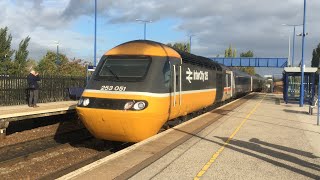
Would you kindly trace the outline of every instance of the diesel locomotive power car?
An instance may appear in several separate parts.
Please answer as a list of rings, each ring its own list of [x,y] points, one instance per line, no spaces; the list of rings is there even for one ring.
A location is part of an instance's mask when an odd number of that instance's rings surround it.
[[[166,122],[212,105],[219,102],[224,101],[242,94],[261,89],[261,79],[249,76],[248,74],[230,69],[215,62],[207,58],[175,50],[163,44],[156,42],[144,40],[137,40],[122,44],[110,50],[103,55],[85,90],[84,91],[76,109],[79,116],[86,127],[96,138],[115,141],[136,142],[143,140],[158,133],[160,129]]]

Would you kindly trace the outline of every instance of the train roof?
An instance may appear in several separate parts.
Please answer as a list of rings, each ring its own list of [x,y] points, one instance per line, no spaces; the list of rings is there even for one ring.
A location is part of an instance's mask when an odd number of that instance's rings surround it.
[[[222,71],[222,68],[220,64],[208,58],[200,56],[195,55],[190,53],[175,49],[180,55],[182,59],[183,62],[186,63],[192,64],[200,66],[211,67],[209,68],[215,69],[221,71]]]
[[[247,73],[234,68],[232,68],[232,70],[236,75],[245,77],[248,76],[253,76]]]
[[[181,58],[179,54],[173,49],[161,43],[153,41],[145,40],[133,40],[135,41],[130,41],[119,45],[106,52],[105,55],[138,55],[157,56],[165,56]]]
[[[225,70],[230,70],[237,74],[237,75],[246,76],[251,76],[251,75],[236,69],[227,67],[214,61],[210,59],[205,57],[199,56],[173,48],[161,43],[153,41],[147,40],[136,40],[132,41],[126,42],[115,47],[105,53],[105,55],[136,55],[159,56],[164,56],[175,57],[180,59],[181,58],[183,63],[187,63],[210,68],[220,71]]]
[[[119,45],[106,52],[105,55],[139,55],[160,56],[165,56],[181,58],[183,63],[187,63],[202,66],[208,67],[216,70],[220,70],[221,72],[222,68],[221,65],[216,62],[212,61],[211,59],[200,56],[199,56],[182,51],[172,48],[164,44],[158,42],[147,40],[133,40],[135,41],[130,41]]]

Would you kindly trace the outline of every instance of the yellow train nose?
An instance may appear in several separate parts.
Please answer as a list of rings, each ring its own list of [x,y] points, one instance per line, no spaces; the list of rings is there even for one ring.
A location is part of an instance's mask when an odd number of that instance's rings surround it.
[[[136,142],[140,141],[157,134],[160,129],[167,119],[169,115],[163,111],[155,111],[151,112],[143,111],[133,111],[117,110],[97,109],[93,108],[77,107],[76,109],[79,116],[82,121],[86,127],[96,138],[117,141],[132,142]]]

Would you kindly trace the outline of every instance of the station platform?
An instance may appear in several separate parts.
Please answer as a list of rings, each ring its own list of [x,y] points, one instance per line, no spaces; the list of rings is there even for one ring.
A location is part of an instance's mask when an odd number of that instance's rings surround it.
[[[280,95],[256,93],[248,95],[233,102],[235,108],[225,109],[224,106],[179,125],[144,141],[135,144],[123,150],[104,158],[68,174],[58,179],[131,179],[135,180],[146,179],[270,179],[320,179],[320,126],[316,126],[317,116],[308,114],[308,106],[301,107],[297,104],[284,104]]]
[[[9,123],[13,121],[17,121],[34,118],[43,117],[62,114],[73,112],[75,111],[75,106],[76,108],[77,101],[64,101],[60,102],[40,103],[39,103],[37,108],[29,107],[27,105],[5,106],[0,106],[0,135],[5,133],[5,129],[8,127]]]

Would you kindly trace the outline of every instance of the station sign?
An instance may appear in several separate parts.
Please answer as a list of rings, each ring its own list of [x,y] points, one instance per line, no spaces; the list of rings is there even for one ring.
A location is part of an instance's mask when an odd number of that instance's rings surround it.
[[[96,67],[97,66],[88,66],[87,70],[88,68],[88,71],[92,72],[95,71]]]

